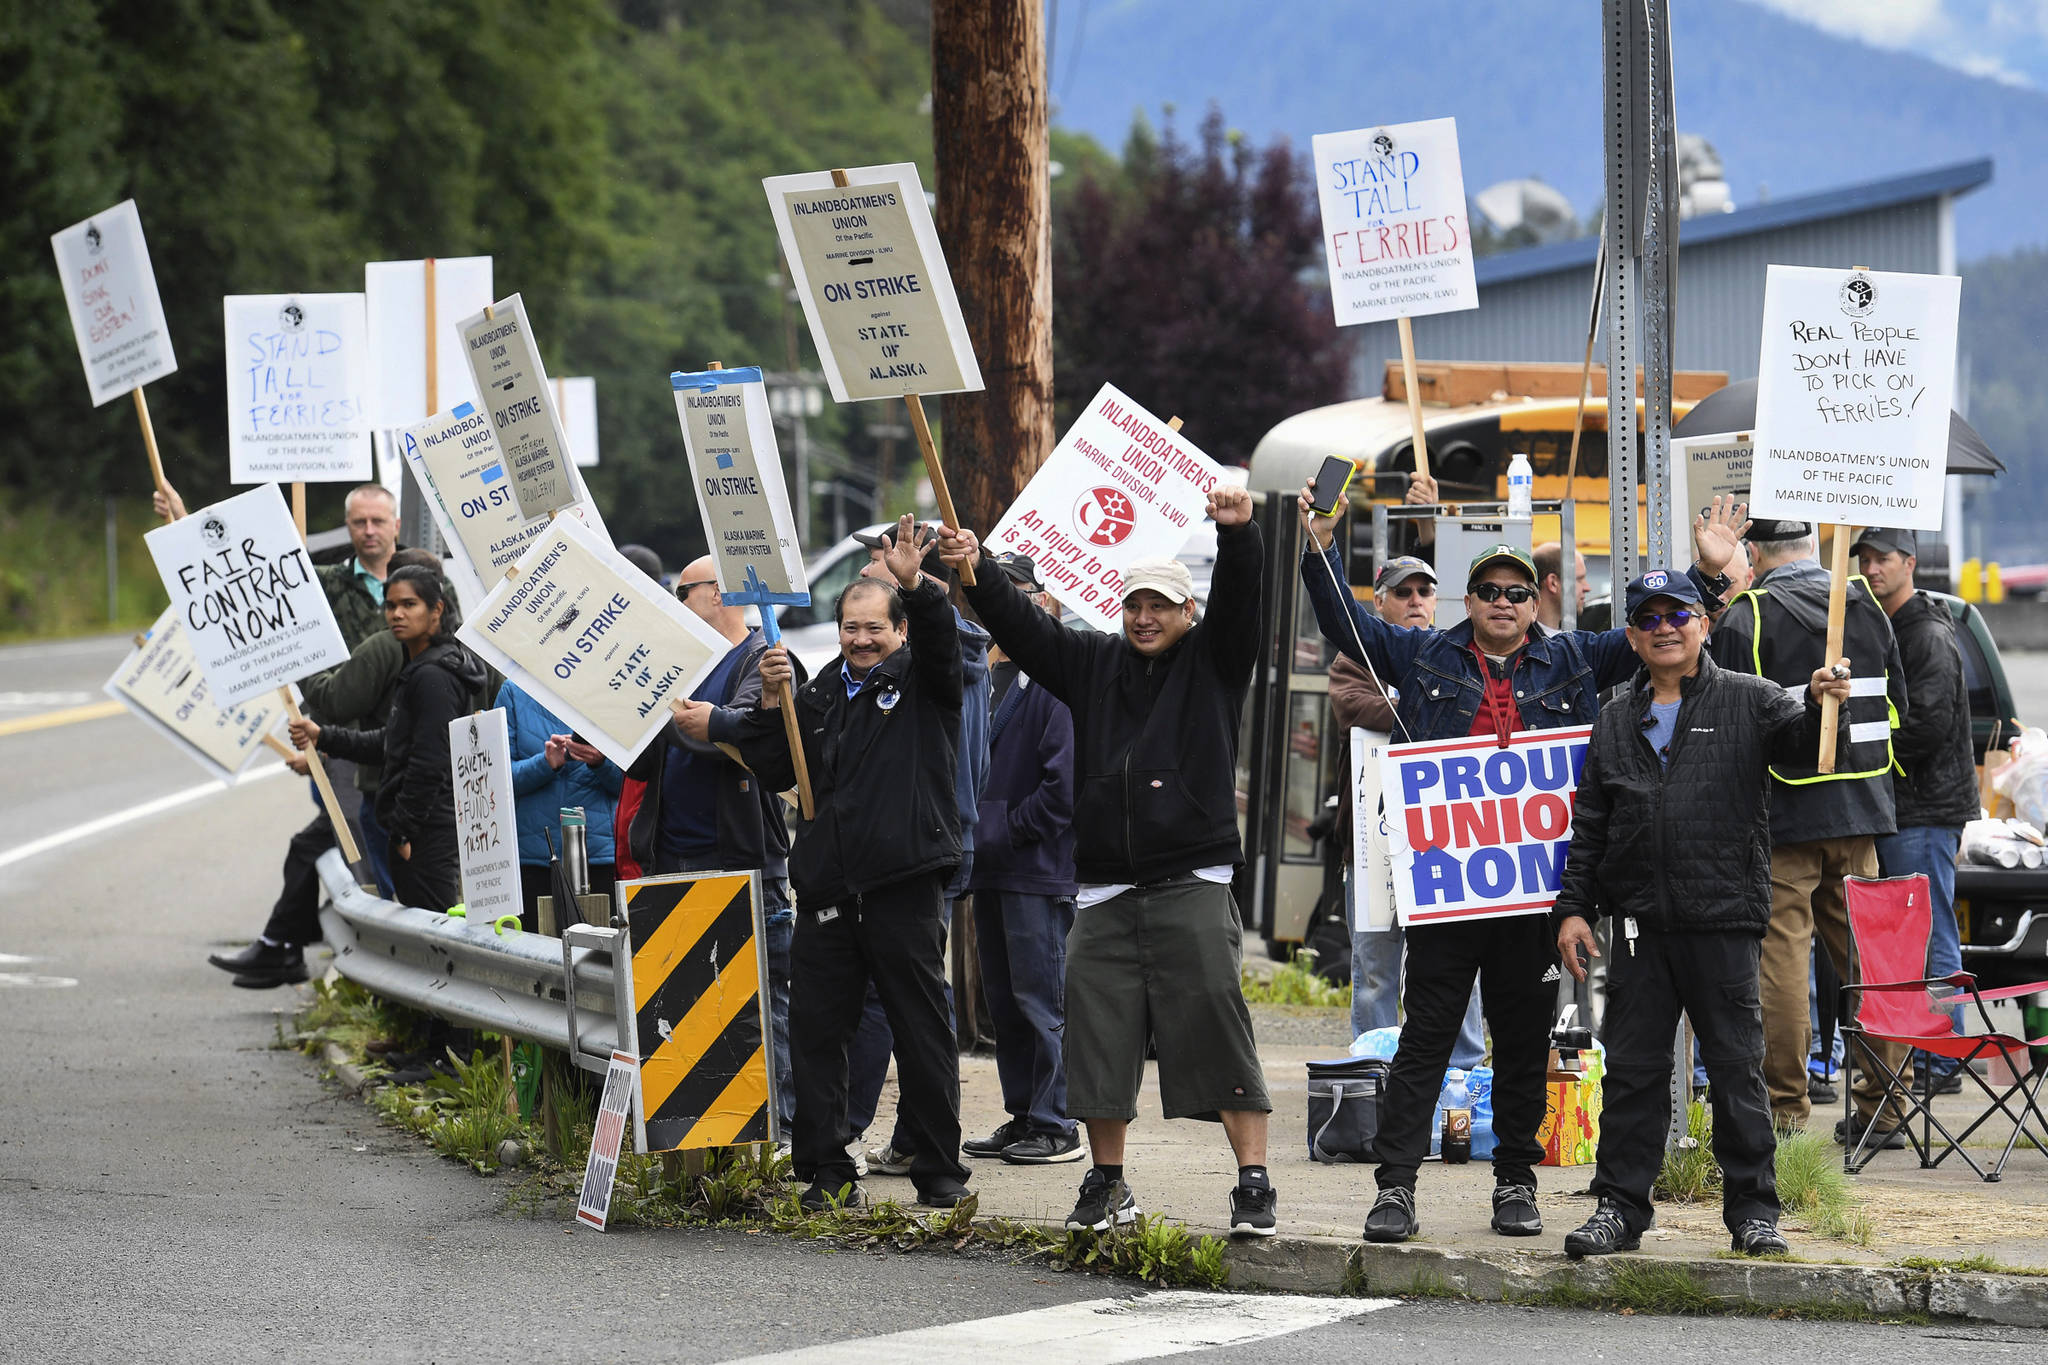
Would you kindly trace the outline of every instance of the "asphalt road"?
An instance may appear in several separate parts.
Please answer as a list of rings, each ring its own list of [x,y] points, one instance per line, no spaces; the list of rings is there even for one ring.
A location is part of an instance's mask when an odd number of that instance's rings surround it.
[[[1655,1319],[1427,1301],[1386,1305],[1212,1296],[1069,1305],[1134,1297],[1129,1286],[990,1259],[824,1251],[768,1234],[624,1231],[599,1236],[504,1211],[505,1182],[479,1178],[377,1124],[358,1102],[339,1096],[300,1054],[274,1049],[284,994],[238,992],[203,959],[212,946],[248,938],[266,914],[285,837],[312,812],[303,784],[283,778],[221,790],[73,842],[46,846],[66,830],[202,784],[205,775],[132,719],[114,716],[7,734],[5,722],[87,704],[122,651],[119,641],[0,652],[0,826],[0,1167],[0,1360],[731,1360],[744,1357],[844,1358],[850,1339],[914,1334],[874,1344],[884,1356],[1068,1361],[1180,1357],[1285,1362],[1507,1358],[1711,1360],[1773,1352],[1815,1362],[1864,1360],[1889,1350],[1927,1361],[2041,1359],[2048,1334],[1736,1320]],[[87,700],[6,703],[7,696],[80,692]],[[2048,658],[2034,684],[2048,700]]]

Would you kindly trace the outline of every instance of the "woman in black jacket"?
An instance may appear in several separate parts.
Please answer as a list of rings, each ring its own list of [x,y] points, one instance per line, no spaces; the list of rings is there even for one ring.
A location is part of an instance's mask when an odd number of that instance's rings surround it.
[[[356,730],[299,719],[291,723],[294,743],[360,762],[382,763],[382,778],[374,809],[389,838],[395,896],[402,904],[443,911],[462,900],[449,741],[449,722],[472,711],[487,677],[483,663],[451,637],[456,617],[439,575],[422,566],[394,571],[385,583],[384,610],[388,626],[408,654],[398,676],[386,725],[379,729]]]

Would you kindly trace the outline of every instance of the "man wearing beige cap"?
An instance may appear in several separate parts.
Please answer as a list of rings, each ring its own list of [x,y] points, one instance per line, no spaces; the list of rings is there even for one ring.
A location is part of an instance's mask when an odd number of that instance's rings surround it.
[[[1123,1171],[1126,1130],[1136,1116],[1148,1033],[1156,1040],[1161,1105],[1166,1117],[1221,1121],[1239,1167],[1229,1198],[1231,1231],[1248,1237],[1274,1234],[1276,1198],[1265,1164],[1269,1101],[1240,984],[1241,930],[1229,883],[1243,856],[1237,826],[1235,768],[1242,709],[1260,646],[1261,538],[1246,490],[1219,485],[1209,495],[1208,512],[1217,524],[1217,556],[1206,612],[1198,617],[1189,570],[1174,558],[1144,559],[1125,567],[1122,635],[1062,628],[993,565],[971,531],[942,532],[942,555],[951,566],[977,562],[976,583],[965,591],[999,647],[1073,714],[1077,784],[1073,821],[1078,889],[1075,924],[1068,941],[1064,1054],[1068,1080],[1067,1113],[1086,1125],[1092,1162],[1067,1227],[1100,1232],[1135,1220],[1139,1211]]]

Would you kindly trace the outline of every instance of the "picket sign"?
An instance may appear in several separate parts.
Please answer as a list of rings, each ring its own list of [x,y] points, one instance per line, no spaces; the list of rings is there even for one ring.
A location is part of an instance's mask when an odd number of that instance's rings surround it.
[[[1349,733],[1353,851],[1353,900],[1357,930],[1385,932],[1396,925],[1398,899],[1394,884],[1388,818],[1383,806],[1381,761],[1393,741],[1390,733],[1352,727]]]
[[[1505,747],[1491,734],[1393,745],[1383,751],[1380,774],[1396,900],[1403,926],[1547,913],[1556,900],[1570,844],[1573,805],[1592,729],[1576,727],[1512,733]]]
[[[508,915],[516,919],[523,908],[507,711],[496,707],[450,720],[448,730],[463,901],[470,924],[490,923]]]
[[[1833,664],[1841,653],[1850,542],[1858,525],[1882,525],[1918,530],[1941,530],[1954,378],[1961,280],[1950,276],[1772,265],[1767,268],[1752,463],[1750,514],[1833,525],[1825,662]],[[1823,701],[1818,772],[1833,773],[1840,702],[1830,694]]]
[[[51,242],[92,401],[97,408],[124,392],[131,393],[156,489],[169,501],[169,489],[143,390],[147,382],[174,373],[178,368],[137,207],[131,198],[52,235]]]
[[[1427,477],[1429,465],[1416,368],[1412,318],[1479,306],[1455,119],[1439,119],[1314,135],[1312,142],[1333,307],[1338,326],[1396,319],[1413,439],[1415,473]]]
[[[781,467],[759,367],[730,371],[714,360],[699,374],[672,373],[670,379],[702,520],[723,602],[756,606],[764,639],[771,648],[781,642],[777,605],[808,606],[811,601],[799,540],[781,477]],[[814,799],[790,682],[779,685],[778,695],[803,818],[814,819]]]
[[[839,402],[900,395],[905,402],[943,523],[955,531],[960,525],[922,404],[922,393],[980,391],[984,385],[914,163],[829,171],[829,184],[814,173],[766,178],[764,184],[786,259],[834,397]],[[821,201],[804,197],[855,186],[868,194]],[[971,564],[959,568],[963,583],[976,583]],[[860,304],[858,315],[828,305]]]

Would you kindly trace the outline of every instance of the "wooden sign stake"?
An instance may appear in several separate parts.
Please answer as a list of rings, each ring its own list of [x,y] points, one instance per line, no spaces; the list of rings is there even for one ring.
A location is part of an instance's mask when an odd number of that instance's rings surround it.
[[[1851,528],[1837,523],[1833,528],[1834,541],[1831,553],[1830,582],[1824,665],[1833,665],[1839,657],[1843,642],[1847,575]],[[1822,775],[1835,772],[1840,701],[1831,694],[1822,697],[1822,717],[1817,769]]]
[[[904,397],[943,523],[950,530],[958,531],[959,520],[938,456],[921,400],[921,395],[909,392]],[[972,587],[977,582],[971,565],[964,563],[960,566],[960,576],[963,583]],[[846,187],[849,183],[846,171],[835,167],[830,173],[835,187]]]
[[[170,504],[170,491],[157,444],[143,386],[138,385],[131,391],[155,486],[158,492],[162,494],[167,506],[166,521],[175,520],[176,516],[168,511]]]
[[[1396,320],[1401,348],[1405,388],[1411,418],[1413,437],[1413,461],[1415,473],[1427,478],[1430,472],[1416,369],[1415,350],[1410,316],[1402,315]]]
[[[430,417],[438,411],[437,401],[438,395],[437,351],[435,342],[437,312],[435,258],[424,258],[424,319],[425,341],[424,363],[426,412]]]
[[[305,485],[303,481],[294,481],[291,487],[291,503],[293,522],[303,545],[307,542],[307,518]]]

